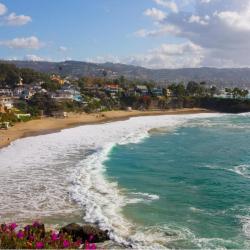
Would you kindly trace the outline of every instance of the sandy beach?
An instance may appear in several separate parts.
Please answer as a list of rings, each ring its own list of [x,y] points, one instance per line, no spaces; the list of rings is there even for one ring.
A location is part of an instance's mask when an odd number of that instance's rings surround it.
[[[196,109],[184,109],[161,111],[136,111],[138,110],[130,111],[110,111],[96,114],[88,114],[84,113],[80,114],[69,114],[69,118],[45,118],[34,120],[28,122],[18,123],[14,126],[7,130],[0,130],[0,148],[6,147],[12,142],[18,139],[30,136],[34,136],[38,135],[51,133],[59,131],[63,129],[89,124],[93,124],[113,121],[127,119],[131,117],[143,116],[160,115],[190,114],[210,112],[207,110],[194,108]]]

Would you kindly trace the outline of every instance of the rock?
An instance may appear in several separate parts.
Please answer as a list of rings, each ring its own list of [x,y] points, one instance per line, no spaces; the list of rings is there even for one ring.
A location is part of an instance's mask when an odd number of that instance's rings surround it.
[[[74,241],[75,241],[80,238],[82,239],[83,235],[83,230],[81,226],[75,223],[70,223],[72,224],[67,225],[60,229],[60,233],[66,233],[72,237]]]
[[[94,236],[93,237],[92,243],[93,242],[97,243],[99,242],[103,242],[109,240],[108,231],[109,230],[102,231],[104,230],[99,229],[97,226],[93,225],[84,225],[83,228],[83,232],[86,237],[87,235],[87,241],[90,235]]]
[[[165,235],[170,237],[177,236],[177,233],[173,232],[165,232]]]
[[[70,235],[73,239],[75,241],[78,239],[80,239],[84,241],[95,242],[95,243],[102,242],[109,240],[108,231],[104,231],[98,228],[97,226],[93,225],[86,225],[80,226],[79,224],[73,223],[61,228],[60,232],[66,233]]]

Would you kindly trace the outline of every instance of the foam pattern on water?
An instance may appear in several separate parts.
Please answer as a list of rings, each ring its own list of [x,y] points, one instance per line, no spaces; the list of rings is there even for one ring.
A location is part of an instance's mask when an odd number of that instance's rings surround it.
[[[110,230],[112,239],[128,244],[137,241],[130,237],[135,228],[133,224],[125,219],[122,215],[122,207],[136,198],[137,202],[150,201],[160,198],[150,194],[138,194],[130,199],[118,187],[117,183],[108,181],[105,177],[105,170],[103,163],[107,158],[110,151],[115,144],[137,143],[147,136],[149,129],[165,127],[175,129],[191,119],[206,118],[220,116],[216,114],[198,114],[200,115],[161,116],[133,118],[129,120],[97,125],[90,125],[64,130],[58,133],[33,137],[17,140],[8,147],[0,151],[0,222],[7,221],[32,219],[50,217],[61,215],[66,217],[81,209],[86,221],[98,224],[101,228]]]

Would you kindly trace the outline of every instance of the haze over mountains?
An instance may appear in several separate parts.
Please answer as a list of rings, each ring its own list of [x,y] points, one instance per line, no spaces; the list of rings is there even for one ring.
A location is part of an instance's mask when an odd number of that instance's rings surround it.
[[[7,61],[8,63],[12,63],[21,68],[30,68],[40,72],[53,73],[64,75],[68,75],[80,77],[86,76],[101,77],[105,71],[108,78],[116,78],[120,76],[124,76],[131,79],[152,80],[164,85],[168,83],[177,82],[199,81],[205,81],[210,84],[214,84],[220,87],[228,87],[232,86],[246,87],[250,88],[250,68],[225,68],[221,69],[215,68],[193,68],[171,69],[149,69],[141,67],[129,65],[110,63],[99,64],[76,61],[54,62],[17,61]]]

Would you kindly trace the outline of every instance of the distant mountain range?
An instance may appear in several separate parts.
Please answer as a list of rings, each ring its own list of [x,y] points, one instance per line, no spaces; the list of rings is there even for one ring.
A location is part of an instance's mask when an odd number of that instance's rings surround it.
[[[116,78],[120,76],[123,76],[130,79],[153,80],[163,85],[174,82],[178,82],[199,81],[197,82],[205,81],[210,84],[214,84],[220,87],[233,86],[246,87],[250,87],[250,68],[226,68],[222,69],[205,67],[201,68],[166,69],[149,69],[141,67],[129,65],[109,63],[99,64],[75,61],[55,62],[44,62],[22,61],[5,61],[14,64],[18,67],[23,68],[30,68],[40,72],[53,73],[64,75],[68,75],[80,77],[85,76],[91,76],[98,77],[103,76],[103,72],[106,72],[107,76],[105,77]]]

